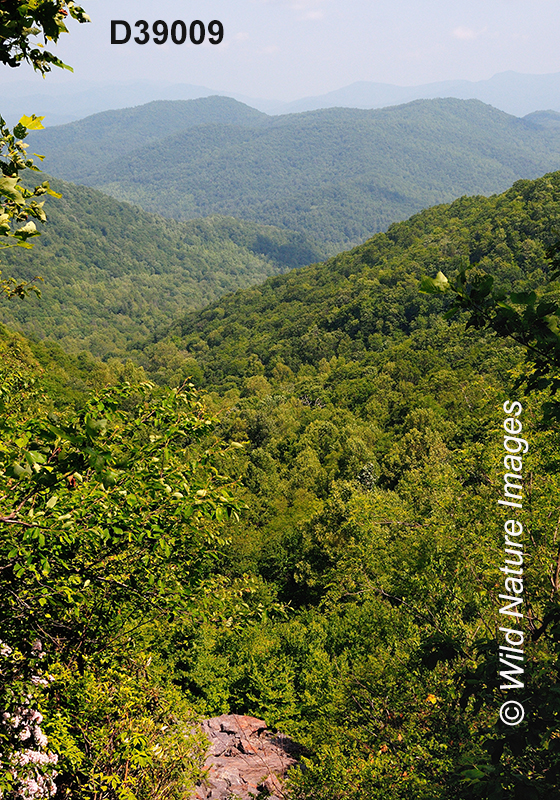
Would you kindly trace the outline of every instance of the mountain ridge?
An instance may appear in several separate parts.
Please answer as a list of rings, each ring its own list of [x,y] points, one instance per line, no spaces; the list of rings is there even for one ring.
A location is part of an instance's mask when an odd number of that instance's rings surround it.
[[[550,263],[545,251],[556,242],[560,225],[560,170],[533,181],[518,181],[504,193],[490,197],[462,197],[449,204],[431,207],[371,238],[367,242],[322,263],[310,265],[223,298],[204,309],[190,313],[170,327],[171,335],[180,337],[181,347],[196,359],[206,387],[220,391],[243,387],[245,381],[258,373],[270,380],[279,370],[288,369],[292,375],[313,375],[332,359],[356,363],[363,365],[380,359],[386,347],[418,335],[426,345],[432,327],[443,342],[441,311],[446,299],[419,294],[419,280],[440,270],[450,277],[472,265],[492,275],[499,285],[523,292],[545,286]],[[547,288],[558,293],[558,285]]]
[[[45,124],[50,127],[78,120],[103,111],[145,104],[159,100],[188,100],[217,95],[230,97],[267,114],[278,115],[335,106],[373,108],[402,104],[417,99],[427,99],[439,97],[453,97],[461,99],[478,99],[515,116],[521,116],[541,110],[560,110],[560,73],[531,74],[506,71],[478,81],[460,80],[447,80],[408,86],[361,80],[325,93],[289,101],[250,97],[245,94],[189,84],[163,84],[147,81],[130,81],[126,83],[99,84],[84,82],[81,91],[67,86],[63,93],[50,94],[48,89],[37,92],[32,81],[16,81],[3,88],[0,104],[4,117],[14,124],[24,114],[35,113],[46,116]]]
[[[154,213],[185,220],[218,213],[297,231],[325,244],[331,254],[353,245],[430,205],[450,201],[464,194],[490,194],[504,190],[518,178],[532,179],[560,167],[560,129],[531,120],[519,119],[476,100],[435,99],[374,110],[334,108],[270,117],[229,99],[218,97],[164,105],[171,119],[175,107],[182,119],[189,116],[193,124],[151,128],[142,121],[142,114],[153,115],[159,106],[152,104],[127,112],[139,127],[115,139],[103,132],[119,124],[119,112],[109,112],[72,125],[40,131],[29,137],[29,142],[47,156],[46,167],[68,180],[77,180]],[[149,127],[152,139],[136,147]],[[60,154],[60,143],[70,139],[74,142]]]
[[[513,71],[498,73],[488,79],[476,81],[462,80],[444,80],[416,86],[405,86],[367,81],[358,81],[325,94],[307,97],[285,104],[281,113],[289,113],[333,106],[363,108],[379,108],[392,105],[398,105],[420,99],[431,99],[449,97],[460,99],[476,99],[515,116],[521,117],[539,110],[560,110],[560,72],[547,74],[526,74]]]

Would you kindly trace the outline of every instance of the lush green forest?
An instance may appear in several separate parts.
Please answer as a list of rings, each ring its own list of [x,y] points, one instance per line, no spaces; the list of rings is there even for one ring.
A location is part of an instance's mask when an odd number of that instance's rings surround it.
[[[4,329],[0,332],[2,427],[0,495],[5,566],[0,573],[3,670],[38,712],[56,763],[59,796],[109,800],[160,797],[185,798],[200,769],[201,746],[189,726],[193,716],[237,712],[257,715],[307,746],[306,770],[294,772],[286,791],[290,800],[525,800],[560,797],[558,591],[558,436],[542,419],[548,389],[526,396],[512,385],[524,368],[522,347],[443,316],[451,300],[419,293],[420,278],[442,271],[451,279],[463,268],[491,274],[501,286],[559,297],[551,253],[559,238],[560,172],[534,181],[522,180],[500,196],[465,198],[421,212],[352,250],[221,298],[178,319],[162,337],[146,346],[143,366],[66,354],[60,345],[29,341]],[[496,502],[503,488],[503,402],[521,401],[523,434],[529,442],[523,515],[527,592],[525,612],[525,723],[508,728],[497,721],[503,699],[497,650],[504,518]],[[182,380],[189,369],[202,394]],[[9,708],[22,704],[15,690]]]
[[[263,280],[267,277],[319,259],[325,252],[301,234],[218,216],[185,223],[161,218],[113,199],[94,190],[54,180],[51,185],[63,194],[61,199],[48,199],[46,206],[49,222],[31,250],[12,248],[3,254],[5,269],[20,280],[31,280],[38,274],[44,278],[41,297],[28,297],[24,303],[16,298],[0,307],[0,320],[29,335],[56,340],[73,352],[85,349],[101,357],[130,357],[158,332],[167,330],[172,319],[190,310],[201,307],[221,295]]]
[[[534,178],[560,167],[560,128],[539,118],[521,120],[474,100],[441,99],[420,101],[379,110],[329,109],[270,118],[224,97],[203,100],[161,104],[162,124],[158,124],[159,104],[95,115],[87,120],[35,133],[30,140],[39,153],[45,153],[47,170],[56,176],[91,185],[119,199],[138,204],[149,211],[184,220],[218,213],[299,231],[324,244],[331,254],[358,242],[421,209],[466,194],[486,194],[504,190],[518,178]],[[199,125],[192,125],[201,103]]]
[[[270,379],[277,364],[285,364],[294,375],[306,370],[315,375],[321,364],[338,357],[361,365],[387,358],[384,351],[395,342],[409,343],[438,320],[442,302],[418,293],[419,278],[441,270],[452,277],[462,268],[474,265],[493,274],[500,284],[522,289],[544,282],[546,259],[543,248],[550,246],[559,225],[560,173],[554,173],[535,181],[518,181],[507,193],[490,197],[464,197],[446,206],[437,206],[417,214],[404,223],[397,223],[359,247],[323,262],[267,280],[264,284],[220,299],[202,311],[190,314],[177,322],[172,332],[197,360],[209,388],[241,388],[248,377],[261,373]]]

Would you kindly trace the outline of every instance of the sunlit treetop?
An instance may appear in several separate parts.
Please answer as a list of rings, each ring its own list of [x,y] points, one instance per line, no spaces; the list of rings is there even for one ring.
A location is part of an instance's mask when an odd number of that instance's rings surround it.
[[[17,67],[23,62],[30,63],[35,70],[44,74],[51,71],[53,66],[72,70],[45,47],[50,42],[57,42],[61,34],[67,33],[66,20],[69,16],[82,23],[91,21],[82,7],[71,1],[65,3],[58,0],[0,0],[0,62],[11,67]],[[36,41],[34,37],[42,37],[43,42]]]

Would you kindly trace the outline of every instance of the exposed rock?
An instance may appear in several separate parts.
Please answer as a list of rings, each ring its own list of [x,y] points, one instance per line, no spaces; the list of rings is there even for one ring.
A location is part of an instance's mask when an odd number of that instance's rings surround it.
[[[209,719],[202,723],[202,730],[211,742],[205,765],[207,778],[198,784],[193,800],[249,800],[260,797],[276,800],[283,800],[282,781],[289,768],[295,764],[303,749],[283,734],[273,734],[267,730],[265,721],[253,717],[231,714]]]

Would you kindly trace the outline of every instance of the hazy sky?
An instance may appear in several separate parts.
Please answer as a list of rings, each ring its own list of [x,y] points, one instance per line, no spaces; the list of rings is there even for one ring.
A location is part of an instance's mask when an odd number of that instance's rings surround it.
[[[308,95],[321,94],[360,80],[412,85],[448,79],[482,80],[507,70],[530,73],[560,72],[560,2],[552,0],[157,0],[83,0],[83,5],[94,21],[87,25],[70,24],[70,36],[64,36],[55,52],[74,67],[74,75],[52,74],[46,81],[78,89],[86,82],[119,82],[137,79],[194,84],[249,96],[288,101]],[[225,30],[224,41],[218,45],[134,44],[110,45],[110,19],[164,21],[221,20]],[[2,83],[31,79],[40,91],[41,78],[25,67],[14,70],[2,67]]]

